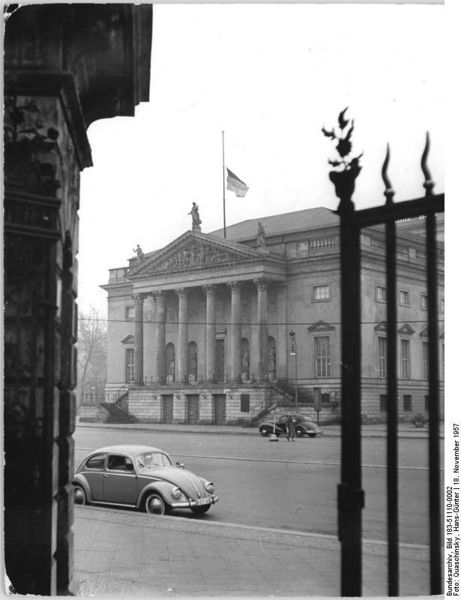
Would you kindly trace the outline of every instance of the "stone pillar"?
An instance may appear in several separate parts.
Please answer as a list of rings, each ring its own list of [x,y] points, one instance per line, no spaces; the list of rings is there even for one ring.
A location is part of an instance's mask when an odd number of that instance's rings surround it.
[[[231,289],[231,308],[230,331],[231,353],[230,376],[231,382],[240,382],[241,358],[241,283],[233,281],[229,284]]]
[[[277,343],[277,378],[284,380],[288,378],[287,365],[287,339],[288,335],[287,318],[287,287],[284,283],[280,285],[278,292],[278,331],[276,345]]]
[[[205,375],[207,382],[213,382],[215,378],[216,340],[216,285],[208,285],[203,288],[206,295],[206,338],[205,362],[206,364]]]
[[[165,298],[165,292],[159,291],[153,294],[155,306],[155,317],[154,340],[153,373],[153,383],[164,383],[164,366],[165,344],[165,317],[166,313]]]
[[[135,306],[134,340],[134,383],[137,385],[143,385],[143,354],[144,352],[143,335],[144,322],[143,315],[144,294],[138,294],[134,296]]]
[[[257,298],[257,380],[266,380],[268,377],[267,361],[268,357],[268,343],[267,320],[268,305],[267,290],[268,281],[264,279],[259,279],[254,281],[257,288],[258,297]]]
[[[86,130],[96,119],[134,115],[135,104],[148,99],[152,18],[152,5],[71,4],[49,5],[35,3],[15,9],[11,4],[5,12],[4,31],[4,303],[4,394],[4,552],[5,570],[18,595],[65,596],[73,593],[73,492],[75,410],[77,312],[79,172],[93,163]]]
[[[178,308],[178,326],[177,349],[177,374],[176,381],[180,383],[186,383],[187,379],[188,365],[187,366],[188,358],[187,346],[188,338],[188,304],[187,289],[183,288],[175,290],[178,296],[179,305]]]

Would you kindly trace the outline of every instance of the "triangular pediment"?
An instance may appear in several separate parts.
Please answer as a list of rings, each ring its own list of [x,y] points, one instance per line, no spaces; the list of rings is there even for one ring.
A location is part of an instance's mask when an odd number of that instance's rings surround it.
[[[181,271],[197,270],[234,263],[238,263],[266,258],[267,255],[238,243],[219,240],[208,235],[194,232],[186,232],[146,261],[138,266],[130,272],[130,276],[142,276],[156,274],[166,274]]]
[[[324,320],[319,320],[308,328],[309,333],[310,332],[318,332],[331,331],[335,329],[336,328],[332,325],[323,321]]]
[[[381,321],[375,326],[375,330],[378,331],[383,332],[387,332],[387,322],[385,321]]]
[[[131,333],[121,340],[121,343],[126,344],[134,344],[134,337]]]
[[[416,332],[415,331],[409,324],[404,324],[398,331],[398,333],[406,335],[411,335]]]

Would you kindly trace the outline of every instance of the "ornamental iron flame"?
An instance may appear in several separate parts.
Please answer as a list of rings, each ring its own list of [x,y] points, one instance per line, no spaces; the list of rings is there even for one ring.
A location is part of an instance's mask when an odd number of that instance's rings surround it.
[[[351,158],[350,155],[352,148],[351,136],[354,129],[354,120],[345,119],[345,114],[348,109],[347,107],[338,115],[338,122],[339,130],[332,129],[329,131],[323,127],[322,131],[324,135],[332,140],[336,140],[336,150],[339,156],[337,159],[329,159],[328,163],[336,169],[329,172],[329,177],[335,187],[335,192],[340,201],[338,212],[346,212],[354,209],[352,197],[355,187],[355,181],[361,170],[359,161],[363,153],[358,156]]]

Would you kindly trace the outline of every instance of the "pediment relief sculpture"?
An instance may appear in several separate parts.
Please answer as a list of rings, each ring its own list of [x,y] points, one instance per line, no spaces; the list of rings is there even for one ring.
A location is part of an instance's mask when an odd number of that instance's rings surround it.
[[[151,272],[160,272],[182,270],[195,267],[215,265],[242,259],[245,255],[238,253],[220,249],[213,245],[196,241],[170,254],[162,260],[155,261],[151,266]]]

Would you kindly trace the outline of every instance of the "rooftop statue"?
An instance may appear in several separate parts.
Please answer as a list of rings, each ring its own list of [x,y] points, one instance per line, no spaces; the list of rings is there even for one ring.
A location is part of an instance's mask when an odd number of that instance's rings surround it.
[[[139,244],[138,244],[135,250],[134,248],[133,251],[134,253],[135,251],[137,258],[138,265],[142,260],[144,256],[144,254]]]
[[[196,231],[200,232],[201,230],[201,220],[199,214],[198,205],[194,202],[193,201],[191,210],[189,213],[192,217],[192,231]]]
[[[260,222],[258,222],[257,241],[257,248],[259,249],[264,248],[266,247],[265,238],[265,230],[263,226]]]

